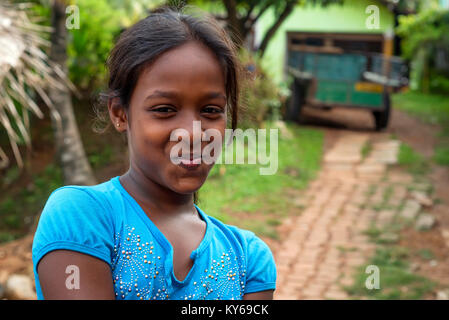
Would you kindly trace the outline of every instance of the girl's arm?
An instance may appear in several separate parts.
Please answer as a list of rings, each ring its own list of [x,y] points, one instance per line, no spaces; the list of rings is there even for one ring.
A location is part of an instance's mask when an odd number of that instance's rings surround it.
[[[111,271],[109,265],[105,262],[95,257],[74,251],[64,250],[56,250],[50,252],[43,257],[39,263],[38,268],[38,274],[40,283],[44,298],[52,300],[56,299],[60,300],[81,299],[110,300],[115,299]]]
[[[273,300],[273,294],[274,290],[265,290],[267,291],[263,291],[245,294],[243,297],[243,300]]]

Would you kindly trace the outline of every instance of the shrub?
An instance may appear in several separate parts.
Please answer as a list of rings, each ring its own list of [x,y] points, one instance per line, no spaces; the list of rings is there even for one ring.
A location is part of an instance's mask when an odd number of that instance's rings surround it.
[[[265,120],[278,120],[280,117],[280,112],[282,104],[285,100],[283,93],[269,76],[263,67],[260,59],[247,51],[242,49],[240,53],[240,58],[245,68],[246,73],[243,78],[242,94],[241,96],[242,110],[239,122],[239,127],[243,128],[254,127],[260,127]]]

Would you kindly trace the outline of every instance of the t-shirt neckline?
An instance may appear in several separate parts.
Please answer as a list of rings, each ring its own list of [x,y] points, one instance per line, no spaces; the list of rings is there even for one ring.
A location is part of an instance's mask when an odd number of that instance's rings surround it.
[[[188,282],[192,275],[196,265],[196,259],[201,253],[208,246],[210,241],[211,225],[210,221],[205,213],[195,204],[194,205],[201,218],[206,222],[206,230],[202,240],[196,249],[191,252],[190,257],[193,261],[193,264],[187,275],[183,281],[178,280],[174,274],[173,261],[173,248],[171,244],[165,236],[147,215],[143,209],[133,197],[128,192],[121,183],[119,179],[120,176],[116,176],[111,179],[113,184],[130,202],[136,210],[139,216],[149,229],[149,230],[157,240],[168,252],[167,258],[165,262],[166,270],[170,270],[172,276],[176,283],[180,284],[184,284]]]

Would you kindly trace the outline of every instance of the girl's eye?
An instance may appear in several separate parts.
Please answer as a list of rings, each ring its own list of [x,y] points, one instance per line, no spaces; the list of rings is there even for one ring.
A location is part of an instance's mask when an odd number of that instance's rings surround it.
[[[212,106],[208,106],[204,108],[203,108],[201,112],[203,113],[214,114],[223,113],[223,110],[219,107]]]
[[[176,109],[173,107],[166,105],[168,106],[161,106],[152,108],[148,111],[160,113],[165,113],[176,112]]]

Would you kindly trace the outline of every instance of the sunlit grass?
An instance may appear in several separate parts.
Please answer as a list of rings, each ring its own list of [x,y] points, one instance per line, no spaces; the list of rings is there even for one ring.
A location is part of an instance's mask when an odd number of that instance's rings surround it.
[[[423,156],[416,152],[408,145],[404,143],[401,143],[399,151],[398,160],[398,164],[404,167],[411,173],[415,175],[421,175],[427,173],[429,169],[429,165]]]
[[[321,131],[303,128],[290,124],[289,128],[293,134],[293,139],[286,139],[279,136],[278,153],[278,169],[275,175],[261,175],[259,171],[261,165],[243,164],[226,164],[216,165],[212,170],[208,179],[199,192],[199,206],[208,214],[216,217],[226,223],[239,220],[239,224],[246,226],[256,232],[260,231],[267,236],[276,237],[272,231],[276,223],[272,221],[278,220],[287,214],[287,210],[292,206],[291,199],[285,192],[286,188],[303,189],[318,171],[322,153],[323,135]],[[262,223],[241,218],[241,213],[250,214],[257,214],[260,221],[260,216],[266,216]]]
[[[393,95],[392,99],[394,107],[404,111],[428,123],[439,125],[442,129],[439,135],[439,143],[435,148],[434,161],[441,165],[449,166],[449,96],[443,95],[425,94],[414,92],[408,92]]]
[[[355,276],[355,281],[353,285],[344,287],[345,289],[352,298],[365,298],[381,300],[422,299],[425,295],[433,290],[435,283],[428,279],[410,271],[409,260],[410,254],[406,248],[392,246],[394,247],[386,247],[378,248],[372,258],[365,264],[359,267]],[[366,272],[367,265],[373,265],[378,267],[379,273],[379,288],[368,289],[365,283],[371,274]]]

